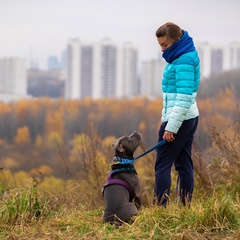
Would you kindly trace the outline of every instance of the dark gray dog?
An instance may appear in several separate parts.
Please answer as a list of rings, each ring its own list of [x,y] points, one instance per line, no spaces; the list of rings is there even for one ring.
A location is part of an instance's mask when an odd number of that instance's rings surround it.
[[[129,136],[125,136],[121,137],[114,141],[112,145],[114,147],[115,155],[114,153],[113,163],[106,183],[104,186],[102,194],[103,194],[105,204],[105,208],[104,213],[102,218],[103,222],[109,222],[112,224],[120,225],[123,222],[129,222],[133,216],[137,214],[138,210],[141,206],[141,198],[140,185],[137,173],[134,167],[133,155],[138,146],[140,145],[142,136],[139,132],[134,132]]]

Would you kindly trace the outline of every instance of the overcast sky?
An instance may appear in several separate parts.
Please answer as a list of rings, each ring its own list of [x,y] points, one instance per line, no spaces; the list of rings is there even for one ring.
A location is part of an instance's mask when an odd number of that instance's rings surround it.
[[[174,22],[184,29],[188,31],[189,35],[197,42],[207,41],[213,44],[227,44],[233,41],[240,41],[240,0],[0,0],[0,32],[1,36],[0,53],[0,58],[5,57],[22,57],[38,59],[42,65],[50,54],[60,56],[61,52],[66,46],[67,40],[71,38],[78,38],[83,41],[99,41],[107,37],[111,39],[118,44],[130,41],[138,47],[141,60],[148,60],[152,58],[156,58],[160,50],[155,37],[155,32],[159,26],[168,21]]]

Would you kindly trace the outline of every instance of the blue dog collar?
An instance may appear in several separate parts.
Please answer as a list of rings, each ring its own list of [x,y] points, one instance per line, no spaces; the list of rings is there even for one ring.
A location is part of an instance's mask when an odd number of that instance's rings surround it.
[[[134,160],[132,159],[122,158],[118,157],[114,157],[113,159],[113,163],[116,164],[132,164],[133,165],[134,164]]]

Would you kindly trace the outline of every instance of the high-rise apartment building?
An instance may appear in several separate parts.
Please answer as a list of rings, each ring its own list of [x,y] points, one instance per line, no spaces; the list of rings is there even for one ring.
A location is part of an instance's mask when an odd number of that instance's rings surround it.
[[[223,61],[223,70],[225,71],[235,69],[239,69],[240,67],[240,42],[233,42],[229,44],[228,45],[223,47],[224,58]]]
[[[218,74],[222,72],[223,70],[223,49],[221,48],[213,48],[211,51],[211,57],[210,64],[211,74]]]
[[[81,87],[80,88],[80,94],[81,98],[90,97],[92,97],[93,87],[93,48],[94,47],[90,46],[85,45],[87,46],[82,46],[81,51],[81,65],[79,68],[81,69],[80,76]]]
[[[153,59],[148,61],[144,61],[142,62],[141,73],[141,86],[140,95],[145,97],[152,98],[157,98],[162,96],[162,77],[164,69],[166,65],[166,63],[164,59],[160,57],[157,60]]]
[[[80,39],[71,39],[73,40],[69,40],[66,51],[66,71],[65,92],[65,98],[68,99],[77,99],[81,98],[81,70],[81,53],[82,55],[81,48],[81,44],[79,40]]]
[[[87,97],[97,98],[104,97],[113,97],[115,94],[114,88],[116,72],[116,51],[115,47],[108,39],[98,43],[92,44],[81,43],[79,39],[73,39],[68,42],[66,54],[67,54],[66,63],[67,70],[65,88],[65,99],[81,99]]]
[[[211,55],[212,47],[206,42],[202,43],[197,44],[197,48],[196,46],[199,56],[200,60],[201,78],[204,78],[210,76],[211,72]]]
[[[117,46],[114,42],[109,39],[105,39],[93,44],[88,44],[80,42],[78,39],[73,39],[68,42],[67,49],[67,74],[65,88],[65,99],[81,99],[86,97],[90,97],[95,99],[100,98],[130,97],[138,95],[138,89],[139,89],[137,76],[138,56],[136,47],[129,43],[125,43],[121,47]]]
[[[0,59],[0,99],[4,101],[9,101],[27,97],[27,75],[26,64],[26,60],[21,58],[4,58]]]
[[[118,63],[117,67],[118,71],[117,78],[116,93],[116,97],[121,98],[125,98],[133,97],[139,95],[139,90],[140,86],[138,74],[138,51],[135,45],[131,43],[127,42],[126,41],[118,50]]]
[[[201,74],[202,78],[205,78],[210,76],[213,74],[217,74],[222,72],[240,68],[240,43],[238,42],[231,43],[226,45],[214,45],[206,42],[204,43],[200,43],[197,45],[197,49],[199,54],[201,66]]]
[[[100,84],[99,88],[97,89],[93,92],[98,94],[94,95],[93,94],[93,98],[103,97],[106,98],[114,98],[115,96],[116,90],[117,68],[117,48],[115,44],[110,40],[109,39],[105,39],[99,43],[99,47],[98,51],[95,52],[97,61],[99,62],[95,62],[94,68],[95,70],[95,66],[99,71],[99,74],[94,76],[94,84],[93,88],[95,88],[95,82],[97,87],[97,82],[101,83]]]

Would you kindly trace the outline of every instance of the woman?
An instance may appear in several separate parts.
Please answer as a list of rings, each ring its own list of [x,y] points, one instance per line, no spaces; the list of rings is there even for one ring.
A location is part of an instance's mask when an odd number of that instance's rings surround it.
[[[188,34],[188,32],[183,30],[174,23],[167,22],[156,31],[156,37],[163,53],[162,56],[168,64],[166,66],[163,74],[162,85],[163,96],[162,123],[159,130],[158,137],[158,142],[164,139],[168,142],[157,149],[155,168],[155,183],[154,192],[158,204],[166,207],[167,201],[169,197],[171,185],[171,168],[173,164],[178,172],[178,176],[180,185],[180,196],[181,200],[184,205],[191,202],[192,195],[194,187],[194,183],[193,164],[191,156],[193,139],[198,123],[198,118],[199,112],[195,100],[200,81],[200,61],[192,39]]]

